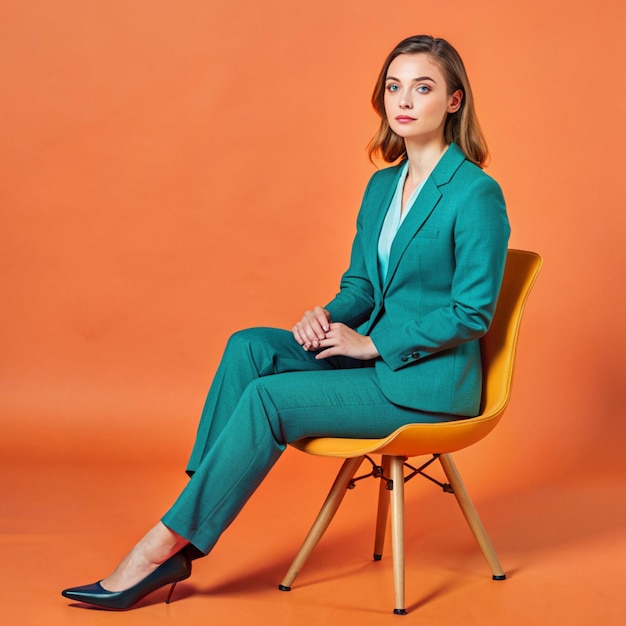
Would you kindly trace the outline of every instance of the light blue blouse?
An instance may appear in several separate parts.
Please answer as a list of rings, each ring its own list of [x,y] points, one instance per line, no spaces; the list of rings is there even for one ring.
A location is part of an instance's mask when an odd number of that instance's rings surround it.
[[[378,251],[379,271],[382,284],[385,281],[388,269],[390,253],[393,241],[400,227],[416,200],[425,182],[425,180],[418,185],[411,195],[403,211],[402,208],[402,198],[404,185],[408,172],[408,159],[401,170],[398,182],[384,221],[381,231],[378,243]]]

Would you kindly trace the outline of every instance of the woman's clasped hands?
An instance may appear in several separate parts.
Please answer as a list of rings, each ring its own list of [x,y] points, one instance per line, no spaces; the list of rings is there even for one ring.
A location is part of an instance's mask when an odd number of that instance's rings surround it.
[[[375,359],[379,354],[371,338],[361,334],[344,324],[332,322],[328,311],[322,307],[317,306],[312,310],[306,311],[301,319],[292,329],[295,340],[305,351],[319,351],[316,355],[315,359],[322,359],[334,356],[345,356],[361,360]]]

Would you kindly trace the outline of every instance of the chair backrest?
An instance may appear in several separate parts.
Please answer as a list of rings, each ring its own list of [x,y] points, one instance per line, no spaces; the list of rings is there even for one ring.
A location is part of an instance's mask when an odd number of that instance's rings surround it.
[[[500,414],[506,407],[509,401],[515,356],[520,325],[526,301],[542,264],[542,260],[540,256],[532,252],[512,249],[508,251],[502,285],[494,317],[488,333],[481,339],[481,346],[483,366],[483,387],[481,416],[485,417]]]
[[[536,253],[518,250],[508,250],[501,290],[492,324],[481,340],[483,371],[483,390],[481,412],[477,417],[438,424],[411,424],[400,428],[380,443],[377,450],[387,454],[400,454],[412,456],[435,452],[444,453],[455,451],[476,443],[494,429],[500,420],[509,401],[517,342],[523,313],[528,296],[542,265],[542,258]]]

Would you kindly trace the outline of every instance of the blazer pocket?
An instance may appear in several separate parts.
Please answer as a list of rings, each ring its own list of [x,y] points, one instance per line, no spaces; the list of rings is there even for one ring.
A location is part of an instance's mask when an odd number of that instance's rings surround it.
[[[434,239],[439,238],[439,230],[434,228],[422,228],[415,234],[415,238],[427,238]]]

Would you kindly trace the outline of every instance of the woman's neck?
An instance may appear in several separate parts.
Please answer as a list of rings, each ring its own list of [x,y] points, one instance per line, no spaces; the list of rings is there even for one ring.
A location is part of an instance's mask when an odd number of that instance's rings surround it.
[[[427,145],[412,145],[407,142],[406,146],[408,162],[407,186],[414,187],[427,178],[434,169],[441,158],[449,146],[442,138],[441,141],[431,143]]]

